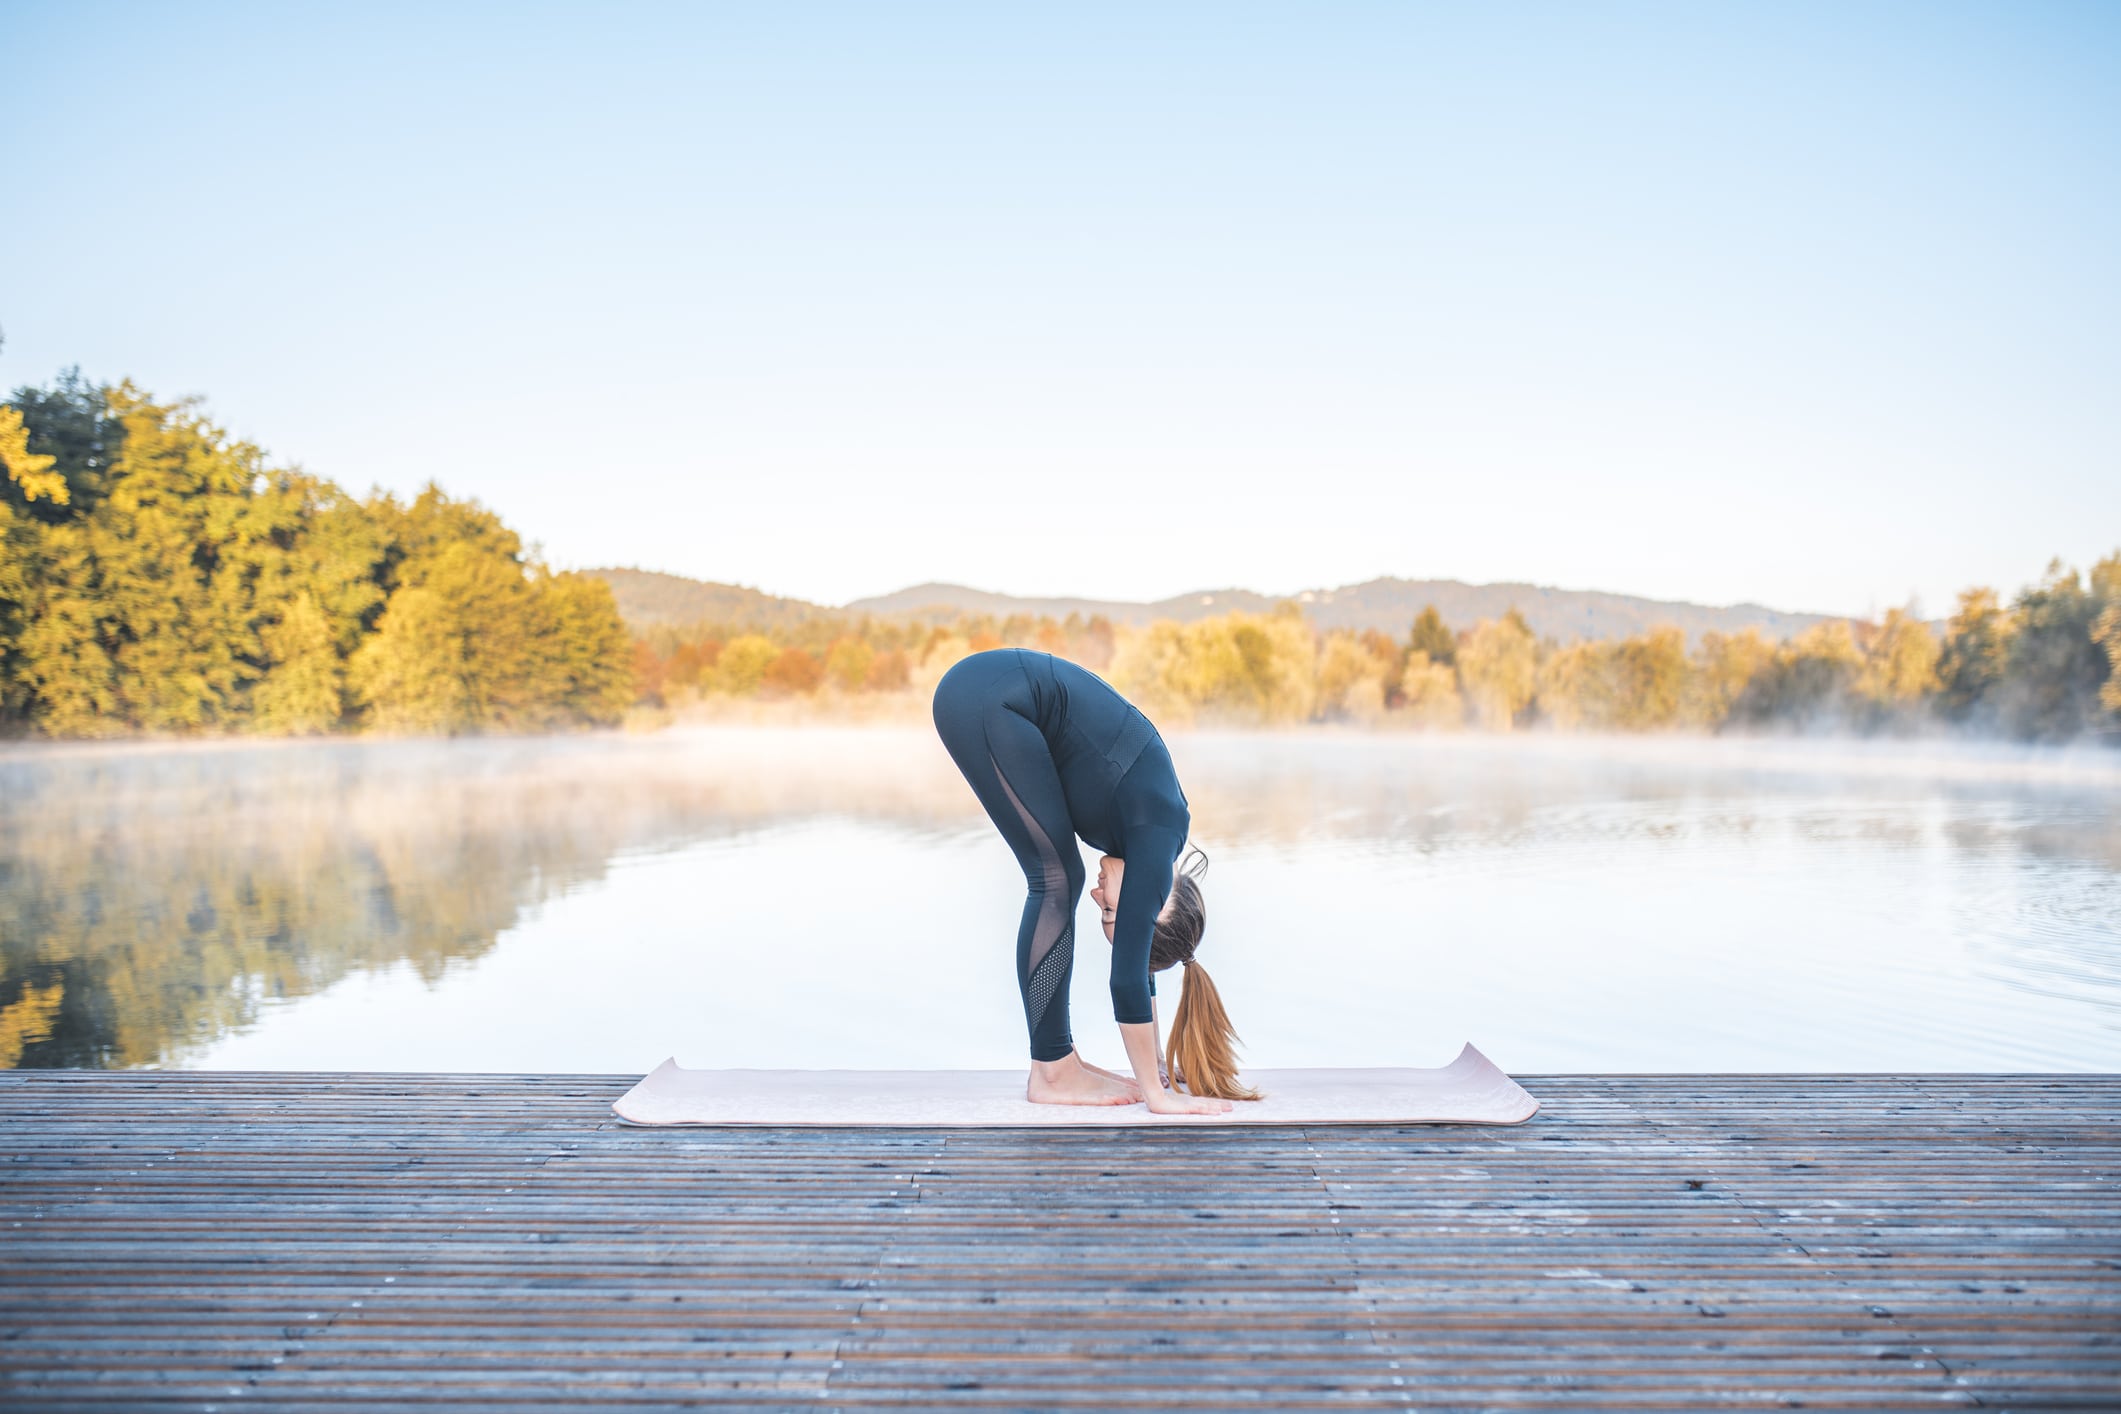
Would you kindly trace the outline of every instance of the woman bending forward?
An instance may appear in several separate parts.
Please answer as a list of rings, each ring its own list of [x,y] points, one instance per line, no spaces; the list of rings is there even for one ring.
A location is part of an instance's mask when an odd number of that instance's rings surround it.
[[[1024,870],[1028,890],[1019,927],[1016,959],[1032,1058],[1026,1097],[1035,1102],[1096,1105],[1141,1102],[1160,1115],[1228,1113],[1231,1099],[1258,1098],[1237,1083],[1232,1033],[1212,981],[1194,959],[1206,918],[1196,868],[1176,872],[1190,825],[1188,805],[1163,740],[1146,717],[1094,673],[1051,655],[1022,648],[973,653],[948,670],[933,695],[933,716],[940,738]],[[1112,952],[1109,990],[1133,1079],[1091,1065],[1075,1051],[1068,1017],[1074,917],[1086,878],[1076,836],[1103,852],[1093,893]],[[1167,1054],[1159,1058],[1152,973],[1176,964],[1186,967]],[[1190,1095],[1167,1088],[1167,1079],[1186,1085]]]

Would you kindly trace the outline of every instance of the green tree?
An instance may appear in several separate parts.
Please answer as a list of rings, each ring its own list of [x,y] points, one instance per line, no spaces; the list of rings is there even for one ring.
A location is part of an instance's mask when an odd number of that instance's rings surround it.
[[[2108,658],[2108,673],[2100,691],[2100,704],[2109,715],[2101,727],[2109,732],[2121,729],[2121,550],[2117,550],[2096,563],[2090,573],[2091,592],[2101,609],[2092,629],[2093,639]]]
[[[41,500],[63,507],[69,503],[71,494],[64,477],[52,469],[58,459],[54,456],[31,452],[28,445],[29,435],[20,410],[11,405],[0,404],[0,471],[4,471],[12,492],[7,501],[26,505]]]
[[[8,494],[0,500],[0,723],[18,721],[27,713],[29,689],[21,680],[20,646],[32,584],[42,576],[43,522],[29,511],[39,500],[65,506],[72,496],[64,478],[52,470],[57,458],[29,451],[29,432],[17,407],[0,403],[0,483]]]
[[[1411,651],[1423,653],[1432,663],[1455,668],[1457,659],[1457,640],[1455,634],[1445,625],[1434,605],[1430,604],[1425,607],[1412,626],[1408,646]]]
[[[122,448],[125,429],[110,407],[110,390],[83,379],[77,369],[68,369],[48,388],[19,387],[7,401],[26,428],[29,454],[54,458],[50,469],[62,479],[66,493],[63,497],[31,496],[28,487],[12,481],[0,482],[0,499],[53,525],[91,513],[107,492],[114,463]]]
[[[258,631],[274,612],[257,603],[258,573],[289,531],[282,506],[254,494],[261,467],[257,448],[230,440],[186,404],[158,405],[127,383],[107,392],[113,416],[123,427],[122,448],[110,467],[106,493],[87,515],[45,527],[38,579],[19,640],[20,677],[30,685],[46,729],[97,735],[129,726],[162,731],[190,731],[240,720],[263,653]]]
[[[93,388],[70,371],[52,390],[20,390],[0,414],[0,724],[28,721],[49,734],[95,736],[134,730],[318,732],[346,725],[349,696],[387,729],[453,732],[615,722],[632,698],[631,646],[606,583],[545,570],[492,511],[429,486],[407,506],[380,494],[364,504],[300,469],[267,467],[259,448],[231,439],[186,401],[161,405],[130,384]]]
[[[2069,739],[2096,725],[2101,712],[2100,695],[2112,667],[2104,651],[2093,639],[2093,629],[2105,607],[2074,570],[2067,569],[2059,559],[2051,562],[2041,582],[2020,592],[2013,606],[2014,632],[2009,642],[2001,715],[2004,728],[2020,738],[2055,741]]]

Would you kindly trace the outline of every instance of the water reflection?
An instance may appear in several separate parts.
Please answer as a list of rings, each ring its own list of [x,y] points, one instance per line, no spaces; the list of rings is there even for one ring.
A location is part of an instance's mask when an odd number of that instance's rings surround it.
[[[1012,1064],[1021,1045],[1002,935],[1013,931],[1013,867],[931,734],[919,730],[810,728],[516,741],[29,748],[0,752],[0,1066],[268,1065],[622,1071],[678,1050],[688,1064]],[[2121,1069],[2121,767],[2102,755],[1827,744],[1204,734],[1171,738],[1201,840],[1214,854],[1211,931],[1250,1008],[1238,1018],[1259,1064],[1438,1063],[1468,1036],[1519,1069]],[[1109,1029],[1101,943],[1077,970],[1077,1032],[1087,1046]]]

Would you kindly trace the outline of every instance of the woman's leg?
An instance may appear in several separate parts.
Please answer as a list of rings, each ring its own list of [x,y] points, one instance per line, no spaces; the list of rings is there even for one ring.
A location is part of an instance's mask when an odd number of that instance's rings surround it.
[[[1051,751],[1030,715],[1030,687],[1014,661],[978,663],[969,660],[945,676],[935,694],[933,713],[939,736],[1022,867],[1028,887],[1017,939],[1017,971],[1033,1059],[1058,1061],[1073,1054],[1069,1009],[1075,914],[1085,883],[1085,871]]]

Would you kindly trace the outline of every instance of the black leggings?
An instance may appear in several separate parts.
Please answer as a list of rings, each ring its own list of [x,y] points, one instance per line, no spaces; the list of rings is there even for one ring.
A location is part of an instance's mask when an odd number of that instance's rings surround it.
[[[934,719],[941,740],[1023,868],[1028,890],[1017,935],[1017,971],[1034,1060],[1064,1060],[1073,1050],[1069,1012],[1075,915],[1085,884],[1085,869],[1056,764],[1036,719],[1031,685],[1020,667],[1000,664],[992,674],[960,675],[945,682],[934,700]]]

